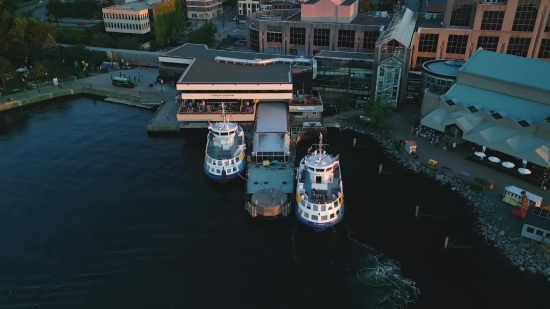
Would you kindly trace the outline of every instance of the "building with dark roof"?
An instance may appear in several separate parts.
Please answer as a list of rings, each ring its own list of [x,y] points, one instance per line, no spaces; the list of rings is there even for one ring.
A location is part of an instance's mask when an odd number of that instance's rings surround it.
[[[421,124],[442,132],[454,131],[463,139],[546,168],[550,166],[550,83],[550,62],[487,51],[480,49],[459,69],[455,84],[445,93],[426,88],[421,110],[422,116]]]
[[[337,0],[313,0],[301,5],[301,9],[260,11],[247,16],[248,34],[248,47],[252,50],[262,53],[311,57],[318,59],[318,78],[314,80],[314,89],[321,90],[325,98],[335,99],[345,93],[349,93],[354,101],[381,97],[387,105],[395,108],[406,96],[406,86],[410,55],[410,45],[414,31],[417,14],[407,8],[392,15],[385,12],[357,13],[357,2]]]

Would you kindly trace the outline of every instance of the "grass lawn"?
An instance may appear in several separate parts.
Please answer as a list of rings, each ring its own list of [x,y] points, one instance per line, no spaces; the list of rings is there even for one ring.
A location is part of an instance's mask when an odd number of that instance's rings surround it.
[[[4,92],[0,95],[3,97],[15,94],[21,92],[23,92],[26,87],[28,87],[26,83],[21,80],[21,77],[15,77],[5,82],[5,86],[6,88]],[[4,87],[1,81],[0,82],[0,87]],[[13,91],[13,90],[18,89],[17,91]]]

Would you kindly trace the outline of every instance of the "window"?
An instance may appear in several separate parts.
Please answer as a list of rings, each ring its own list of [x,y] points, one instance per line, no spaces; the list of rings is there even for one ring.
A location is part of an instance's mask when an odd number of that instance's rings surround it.
[[[259,31],[257,30],[250,29],[250,44],[251,49],[258,52],[260,51],[259,42]]]
[[[533,233],[534,232],[534,228],[530,227],[527,227],[526,231],[529,233]]]
[[[314,29],[314,33],[313,44],[315,46],[321,46],[328,47],[330,44],[330,29]]]
[[[324,215],[326,216],[321,216],[321,220],[323,221],[328,219],[328,216]]]
[[[481,47],[485,50],[493,51],[496,52],[498,47],[499,37],[483,36],[479,36],[478,38],[477,47],[476,49]]]
[[[420,36],[418,50],[420,52],[434,52],[434,54],[437,50],[437,47],[439,36],[438,34],[421,34]]]
[[[338,33],[338,40],[337,47],[349,48],[353,48],[355,44],[355,30],[339,30]]]
[[[546,22],[545,28],[544,32],[550,32],[550,16],[549,16]]]
[[[313,209],[314,211],[318,211],[318,205],[313,205]]]
[[[305,28],[302,28],[290,27],[290,44],[303,45],[305,45]]]
[[[311,220],[314,221],[318,221],[318,216],[316,215],[311,215]]]
[[[475,1],[469,0],[455,0],[453,4],[453,9],[451,15],[450,22],[450,26],[465,27],[469,27],[472,16],[473,2]]]
[[[326,205],[321,205],[321,211],[326,211]]]
[[[512,27],[512,31],[527,32],[533,32],[538,12],[538,8],[541,0],[519,0],[515,15],[514,22]]]
[[[448,39],[446,52],[448,53],[455,54],[465,54],[467,46],[468,39],[468,35],[449,35],[449,39]]]
[[[542,233],[544,232],[540,230],[536,230],[536,235],[541,236],[545,235]]]
[[[418,68],[422,67],[422,64],[428,61],[435,60],[435,57],[417,57],[416,62],[416,63],[415,67]]]
[[[379,35],[379,32],[377,31],[365,31],[364,34],[363,44],[362,47],[368,49],[375,49],[376,43],[378,39]]]
[[[309,218],[309,213],[308,212],[304,212],[303,215],[305,218]]]
[[[481,30],[501,30],[503,21],[504,13],[506,12],[502,11],[484,11],[483,16],[481,24]]]
[[[539,51],[538,56],[538,58],[545,59],[550,59],[550,39],[542,39],[541,42]]]
[[[511,37],[509,40],[508,47],[506,53],[508,54],[526,57],[527,55],[531,39],[529,38],[515,38]]]
[[[267,32],[267,42],[282,42],[282,33],[279,33]]]

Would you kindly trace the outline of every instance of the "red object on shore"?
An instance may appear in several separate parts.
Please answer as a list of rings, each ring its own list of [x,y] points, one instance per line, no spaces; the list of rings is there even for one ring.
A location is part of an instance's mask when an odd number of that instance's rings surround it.
[[[526,215],[527,209],[520,207],[513,207],[512,211],[512,215],[517,218],[520,219],[524,219],[524,218]]]

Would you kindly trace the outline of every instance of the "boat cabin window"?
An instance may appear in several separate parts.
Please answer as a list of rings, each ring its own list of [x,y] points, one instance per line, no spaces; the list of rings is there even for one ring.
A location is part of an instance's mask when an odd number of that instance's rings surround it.
[[[325,170],[327,171],[331,171],[332,169],[332,167],[330,167]]]
[[[320,176],[316,176],[316,183],[322,183],[322,177]]]
[[[304,212],[304,214],[303,214],[305,218],[309,218],[309,213],[308,212]]]
[[[321,211],[326,211],[326,205],[321,205]]]
[[[325,216],[321,216],[321,220],[327,220],[328,219],[326,215]]]
[[[315,170],[311,167],[308,167],[309,170],[313,171]]]
[[[311,215],[311,220],[317,221],[318,220],[318,216],[316,215]]]
[[[316,169],[316,172],[322,172],[325,170],[321,169]]]
[[[318,211],[318,206],[317,205],[313,205],[313,211]]]
[[[330,213],[330,217],[332,220],[335,216],[335,215],[333,212],[331,215]]]

